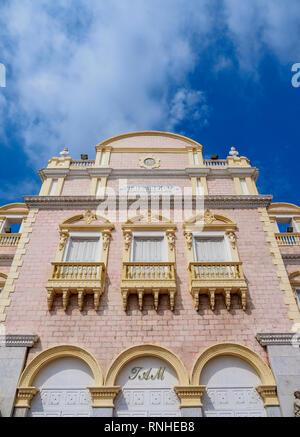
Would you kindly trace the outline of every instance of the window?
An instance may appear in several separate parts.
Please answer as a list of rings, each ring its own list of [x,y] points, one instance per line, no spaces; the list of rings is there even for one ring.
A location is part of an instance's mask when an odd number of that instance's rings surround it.
[[[292,218],[290,217],[276,217],[276,222],[278,230],[281,233],[286,233],[288,232],[288,228],[292,228],[292,232],[297,232],[297,228],[296,224]]]
[[[11,216],[13,217],[7,217],[3,224],[1,231],[3,233],[18,233],[20,232],[21,224],[22,226],[23,217],[15,217]]]
[[[51,196],[55,195],[57,185],[58,181],[58,179],[54,179],[52,182],[49,194]]]
[[[197,262],[218,262],[226,261],[230,260],[229,252],[227,248],[226,242],[223,236],[195,236],[194,240],[195,244],[194,243],[195,253],[195,258]]]
[[[142,237],[134,236],[134,239],[132,249],[132,262],[163,262],[163,244],[164,240],[163,236],[159,237]]]
[[[241,187],[242,189],[242,193],[246,195],[249,194],[248,188],[246,182],[246,180],[244,179],[240,179]]]
[[[73,237],[71,236],[68,244],[66,250],[65,261],[70,262],[95,262],[99,261],[100,253],[100,249],[99,245],[100,241],[99,238],[93,238]]]
[[[194,165],[198,165],[199,163],[198,154],[197,153],[193,153],[193,157]]]

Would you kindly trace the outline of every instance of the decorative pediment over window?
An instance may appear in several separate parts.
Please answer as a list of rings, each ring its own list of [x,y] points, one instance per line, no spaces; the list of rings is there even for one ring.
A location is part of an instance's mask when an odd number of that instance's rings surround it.
[[[176,225],[171,221],[160,215],[153,215],[150,211],[145,215],[139,215],[132,218],[122,225],[124,240],[123,261],[121,291],[124,311],[126,310],[129,294],[137,294],[140,311],[143,309],[143,296],[146,294],[152,294],[154,299],[154,309],[158,309],[159,298],[161,294],[169,295],[170,309],[174,310],[174,302],[176,290],[175,246],[175,235]],[[161,239],[165,242],[166,252],[162,259],[163,249],[164,245],[154,239]],[[134,253],[144,254],[136,259],[131,256]],[[139,238],[145,239],[139,242]]]
[[[193,217],[183,223],[184,234],[186,242],[190,290],[193,297],[195,309],[198,310],[199,306],[199,295],[208,295],[211,309],[214,310],[215,306],[215,295],[220,294],[224,296],[226,308],[230,311],[231,303],[231,294],[240,294],[243,311],[246,309],[246,298],[247,286],[242,269],[242,263],[240,262],[236,245],[236,235],[235,233],[237,226],[230,218],[214,213],[207,208],[203,213]],[[226,249],[226,239],[229,245],[230,253]]]
[[[95,310],[98,310],[101,296],[105,288],[106,269],[111,231],[115,228],[113,224],[103,217],[88,209],[84,213],[71,217],[63,222],[59,227],[59,237],[58,248],[54,262],[52,262],[52,272],[47,284],[47,298],[49,311],[51,310],[54,298],[58,294],[62,296],[64,310],[66,310],[72,293],[78,295],[78,306],[81,311],[84,305],[84,296],[87,294],[92,294],[94,298],[94,304]],[[81,233],[81,239],[85,240],[82,245],[85,249],[81,249],[86,254],[92,255],[97,243],[88,243],[92,235],[98,234],[98,241],[101,242],[101,253],[98,260],[86,260],[84,255],[82,260],[76,261],[65,261],[64,254],[68,238],[72,245],[76,245],[74,250],[80,253],[80,243],[74,243],[72,232]],[[101,234],[101,238],[99,241],[99,234]]]
[[[236,224],[230,218],[217,214],[212,213],[208,208],[203,213],[192,217],[184,222],[183,226],[185,230],[186,229],[190,228],[194,230],[198,229],[213,230],[227,230],[236,231]]]

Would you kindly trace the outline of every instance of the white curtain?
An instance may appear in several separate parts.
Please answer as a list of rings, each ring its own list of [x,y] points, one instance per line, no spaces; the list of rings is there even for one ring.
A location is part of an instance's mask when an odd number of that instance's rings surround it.
[[[159,238],[150,238],[134,237],[133,254],[133,262],[159,262],[163,261],[163,237]]]
[[[227,261],[228,259],[226,253],[225,241],[223,237],[219,238],[195,238],[195,247],[197,262],[208,262]]]
[[[98,238],[89,239],[75,238],[70,238],[67,255],[66,260],[68,262],[94,262],[99,261],[99,257],[97,251],[99,240]]]

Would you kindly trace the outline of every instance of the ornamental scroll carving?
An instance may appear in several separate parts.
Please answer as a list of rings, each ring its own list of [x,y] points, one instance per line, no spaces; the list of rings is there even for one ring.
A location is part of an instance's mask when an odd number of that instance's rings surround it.
[[[236,238],[235,233],[231,231],[227,231],[226,234],[227,237],[233,249],[235,248],[236,244]]]
[[[60,231],[59,246],[59,250],[63,250],[64,248],[69,235],[68,231]]]
[[[125,250],[128,251],[131,243],[132,237],[132,232],[130,231],[125,231],[123,232],[124,238],[124,242]]]
[[[168,243],[169,248],[172,252],[174,250],[175,242],[175,238],[174,231],[168,231],[166,232]]]
[[[91,210],[87,210],[84,214],[83,217],[83,219],[87,225],[91,224],[92,221],[96,220],[96,215]]]
[[[206,209],[204,213],[204,223],[207,225],[211,224],[215,220],[214,213],[213,215],[209,209]]]
[[[190,251],[192,248],[192,233],[190,232],[184,232],[184,234],[187,246]]]
[[[107,249],[109,245],[111,234],[111,232],[109,231],[104,231],[102,232],[103,248],[104,250],[108,250]]]

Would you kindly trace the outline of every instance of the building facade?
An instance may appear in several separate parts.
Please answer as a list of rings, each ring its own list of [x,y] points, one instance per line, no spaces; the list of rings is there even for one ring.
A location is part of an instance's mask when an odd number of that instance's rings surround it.
[[[258,170],[234,150],[224,159],[203,159],[201,144],[182,136],[160,132],[137,132],[114,137],[97,144],[95,160],[73,160],[65,149],[59,157],[53,157],[39,173],[42,182],[39,196],[24,196],[24,204],[16,203],[0,207],[0,309],[1,334],[0,359],[0,408],[2,416],[103,416],[107,417],[166,416],[293,416],[296,410],[294,393],[300,390],[300,278],[300,207],[285,203],[272,203],[272,196],[258,193],[256,185]]]

